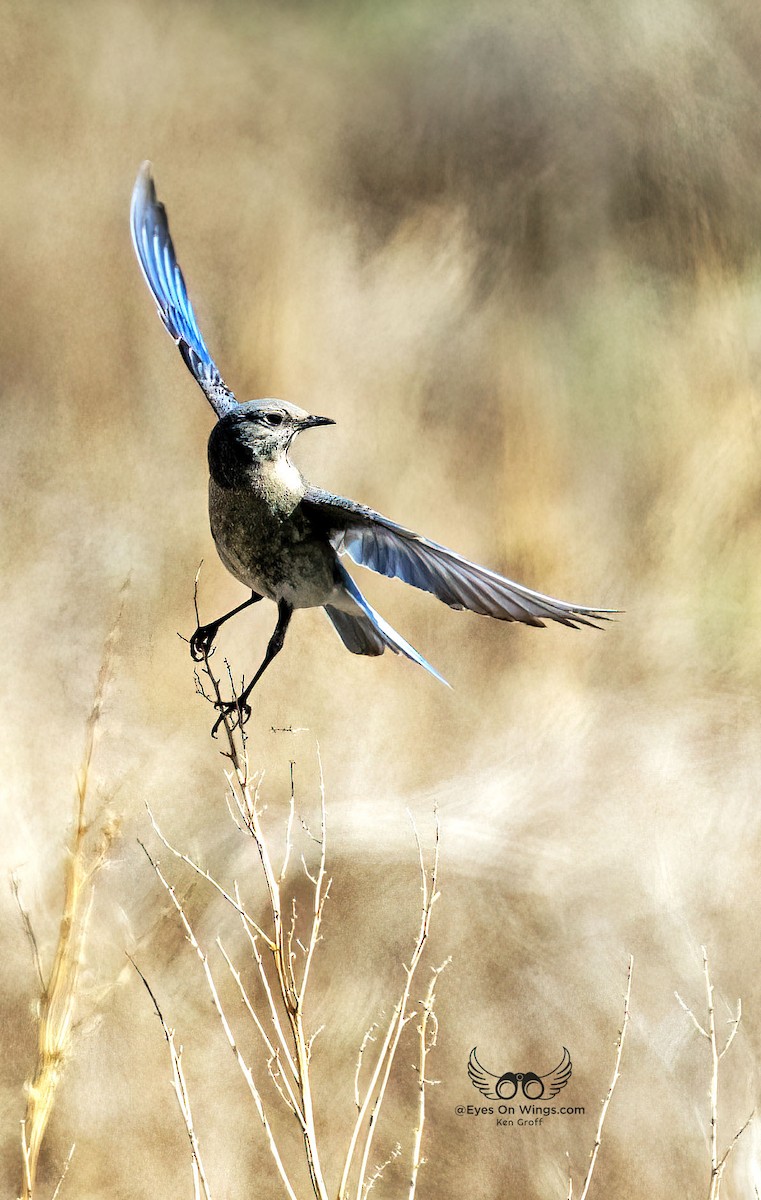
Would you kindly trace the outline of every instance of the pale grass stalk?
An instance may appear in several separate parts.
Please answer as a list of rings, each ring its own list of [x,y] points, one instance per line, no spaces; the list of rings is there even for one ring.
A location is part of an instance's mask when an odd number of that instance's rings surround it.
[[[281,1092],[283,1099],[296,1117],[304,1130],[306,1129],[304,1119],[290,1079],[280,1068],[280,1051],[273,1044],[252,1004],[242,980],[241,976],[231,960],[220,939],[218,937],[217,944],[232,976],[237,986],[243,1003],[263,1041],[270,1057],[269,1062],[275,1062],[279,1070],[279,1077],[286,1092]],[[270,1069],[270,1074],[278,1089],[281,1085],[275,1074]]]
[[[616,1056],[613,1074],[601,1110],[590,1160],[580,1195],[578,1200],[586,1200],[592,1181],[602,1141],[604,1126],[611,1100],[620,1075],[620,1068],[625,1040],[630,1016],[630,1004],[634,958],[630,955],[628,964],[626,989],[624,1001],[623,1017],[616,1044]],[[572,1200],[573,1192],[573,1182],[569,1172],[569,1185],[567,1194],[568,1200]]]
[[[290,1200],[297,1200],[272,1131],[260,1094],[254,1080],[252,1072],[238,1045],[221,1002],[207,956],[200,945],[181,902],[162,872],[160,866],[143,846],[143,848],[160,882],[170,899],[181,921],[187,937],[201,964],[212,1001],[226,1038],[254,1102],[274,1162]]]
[[[234,961],[218,938],[216,944],[237,989],[244,1010],[257,1031],[267,1057],[268,1077],[300,1128],[312,1191],[317,1200],[330,1200],[321,1165],[310,1069],[313,1046],[320,1029],[307,1034],[304,1009],[331,884],[326,871],[327,828],[324,777],[319,747],[320,833],[315,837],[301,817],[303,832],[320,848],[317,863],[312,869],[301,855],[304,874],[312,889],[306,932],[302,933],[294,897],[282,892],[293,857],[293,832],[296,812],[293,767],[281,865],[278,872],[262,822],[261,775],[250,777],[245,733],[234,715],[224,714],[223,721],[230,769],[225,771],[229,791],[225,802],[236,826],[251,837],[264,878],[268,913],[266,921],[255,921],[245,907],[237,881],[228,890],[197,862],[171,845],[148,808],[152,827],[162,846],[204,880],[237,912],[250,947],[257,975],[263,991],[264,1019]],[[368,1192],[388,1164],[383,1164],[368,1177],[368,1162],[377,1123],[402,1031],[416,1014],[408,1008],[414,978],[429,932],[432,907],[438,897],[439,827],[437,817],[433,863],[429,876],[417,831],[412,823],[420,866],[422,900],[419,931],[409,964],[404,967],[406,982],[392,1016],[363,1098],[359,1094],[359,1070],[372,1030],[364,1038],[354,1084],[358,1115],[350,1139],[339,1195],[343,1200],[361,1138],[362,1157],[357,1184],[358,1200]],[[275,1164],[290,1200],[295,1200],[295,1191],[267,1114],[264,1098],[239,1048],[223,1008],[206,954],[200,947],[180,899],[155,859],[143,848],[161,884],[169,896],[190,943],[200,961],[216,1013],[255,1103]],[[422,1086],[425,1090],[425,1059],[435,1040],[433,982],[422,1008]],[[196,672],[197,689],[212,703],[220,701],[220,686],[205,654],[202,670],[210,685],[209,693]],[[421,1164],[420,1150],[425,1107],[422,1097],[414,1155],[415,1176]],[[174,1088],[187,1126],[186,1092]]]
[[[339,1200],[343,1200],[348,1193],[349,1179],[361,1132],[366,1119],[367,1123],[356,1189],[357,1200],[361,1200],[363,1184],[367,1173],[368,1162],[381,1108],[385,1097],[388,1082],[403,1029],[416,1013],[408,1011],[409,998],[416,970],[422,956],[429,932],[432,908],[439,896],[437,889],[440,834],[438,816],[435,815],[435,841],[433,862],[429,879],[417,830],[413,821],[413,830],[418,852],[422,895],[420,926],[409,964],[404,966],[406,981],[387,1028],[386,1034],[352,1131],[339,1187]]]
[[[315,877],[306,869],[307,876],[313,884],[314,893],[310,934],[305,948],[303,973],[300,981],[296,978],[292,948],[293,924],[286,929],[283,919],[283,906],[279,878],[276,874],[261,823],[261,812],[258,787],[253,793],[248,782],[242,783],[240,771],[228,772],[227,778],[242,820],[254,840],[266,882],[274,934],[271,939],[265,939],[272,954],[277,982],[292,1038],[292,1051],[301,1102],[299,1106],[308,1165],[313,1189],[318,1200],[328,1200],[328,1193],[320,1163],[309,1068],[310,1040],[305,1033],[303,1014],[305,992],[314,953],[319,937],[324,908],[331,882],[325,878],[326,824],[324,781],[318,747],[318,759],[320,771],[321,829],[319,866]],[[289,820],[285,837],[290,838],[291,824]],[[285,862],[290,858],[286,845]]]
[[[169,1048],[172,1070],[172,1084],[190,1143],[194,1193],[194,1200],[211,1200],[211,1195],[194,1126],[191,1106],[182,1063],[183,1046],[177,1047],[175,1039],[175,1030],[168,1027],[157,999],[148,982],[132,958],[128,955],[130,961],[146,988],[160,1022]]]
[[[87,721],[84,751],[75,786],[73,831],[67,848],[64,871],[64,895],[56,945],[50,975],[46,978],[30,918],[22,904],[17,879],[11,880],[26,934],[31,946],[40,988],[37,1018],[37,1050],[35,1066],[27,1090],[26,1112],[21,1128],[22,1179],[20,1193],[22,1200],[33,1200],[41,1150],[66,1062],[71,1050],[71,1038],[81,970],[94,894],[94,880],[105,862],[118,832],[118,825],[102,806],[93,818],[88,816],[88,795],[91,767],[104,694],[110,677],[113,652],[121,614],[121,609],[106,641],[93,704]],[[73,1147],[55,1190],[59,1194],[73,1151]]]
[[[718,1115],[719,1111],[719,1064],[730,1048],[737,1034],[742,1015],[742,1001],[738,998],[735,1015],[729,1022],[730,1030],[722,1048],[720,1050],[716,1027],[714,997],[714,986],[711,979],[706,946],[701,947],[707,1010],[707,1028],[703,1026],[679,994],[675,992],[676,999],[691,1020],[698,1033],[709,1042],[711,1061],[711,1070],[709,1090],[710,1156],[710,1170],[708,1200],[719,1200],[723,1174],[731,1153],[739,1139],[748,1127],[755,1114],[754,1108],[741,1128],[737,1131],[722,1156],[719,1151]]]
[[[427,1078],[426,1073],[428,1055],[436,1045],[438,1030],[438,1020],[434,1011],[435,991],[439,976],[452,959],[447,959],[444,963],[433,971],[425,997],[422,1003],[422,1016],[418,1031],[419,1036],[417,1073],[418,1077],[418,1119],[414,1137],[409,1193],[408,1200],[415,1200],[419,1170],[426,1160],[422,1156],[422,1143],[426,1112],[426,1087],[436,1082]]]

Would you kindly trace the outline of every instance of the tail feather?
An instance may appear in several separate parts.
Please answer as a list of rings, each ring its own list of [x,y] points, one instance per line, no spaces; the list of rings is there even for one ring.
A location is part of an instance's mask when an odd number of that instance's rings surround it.
[[[385,643],[367,617],[359,609],[354,615],[330,605],[325,605],[325,611],[346,648],[353,654],[373,656],[381,655],[385,648]]]
[[[325,606],[327,614],[347,648],[353,653],[374,655],[381,654],[386,647],[420,665],[446,686],[450,686],[440,673],[375,611],[359,590],[353,579],[341,564],[337,564],[341,579],[345,589],[360,611],[355,613],[347,613],[332,606]]]

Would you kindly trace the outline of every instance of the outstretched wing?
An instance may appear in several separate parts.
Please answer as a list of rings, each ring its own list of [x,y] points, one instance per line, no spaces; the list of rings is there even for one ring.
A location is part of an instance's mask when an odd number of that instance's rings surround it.
[[[607,619],[614,610],[594,609],[557,600],[527,588],[470,561],[443,546],[422,537],[366,507],[316,488],[309,486],[301,505],[326,533],[339,553],[347,553],[356,563],[431,593],[454,609],[464,609],[506,621],[515,621],[541,627],[547,619],[569,626],[588,625],[596,627],[595,621]]]
[[[177,262],[164,206],[158,201],[149,165],[146,161],[141,168],[132,193],[131,212],[132,239],[143,274],[156,302],[159,314],[166,328],[178,346],[183,359],[202,389],[218,417],[222,417],[237,406],[235,396],[226,386],[199,330],[181,270]]]
[[[554,1097],[568,1082],[572,1073],[572,1063],[568,1049],[564,1047],[564,1052],[562,1060],[554,1070],[541,1077],[544,1087],[544,1097],[549,1098]]]
[[[485,1070],[479,1062],[476,1056],[476,1046],[471,1051],[467,1069],[469,1077],[474,1086],[488,1099],[500,1099],[495,1088],[500,1077]]]

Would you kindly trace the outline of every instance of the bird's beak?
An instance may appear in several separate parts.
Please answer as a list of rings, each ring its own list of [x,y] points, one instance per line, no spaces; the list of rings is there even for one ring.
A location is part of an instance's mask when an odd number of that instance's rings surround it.
[[[333,419],[321,416],[311,415],[299,422],[299,429],[302,430],[320,426],[324,426],[331,425],[336,423]]]

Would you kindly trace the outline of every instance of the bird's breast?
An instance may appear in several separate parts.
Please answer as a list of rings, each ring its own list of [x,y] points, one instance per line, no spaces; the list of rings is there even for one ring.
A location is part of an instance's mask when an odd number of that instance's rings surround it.
[[[329,600],[335,586],[335,551],[324,537],[315,531],[297,503],[291,507],[276,504],[266,490],[250,487],[231,489],[220,487],[212,478],[209,489],[209,506],[211,531],[222,562],[233,575],[253,591],[275,600],[285,599],[296,608],[321,606]]]

